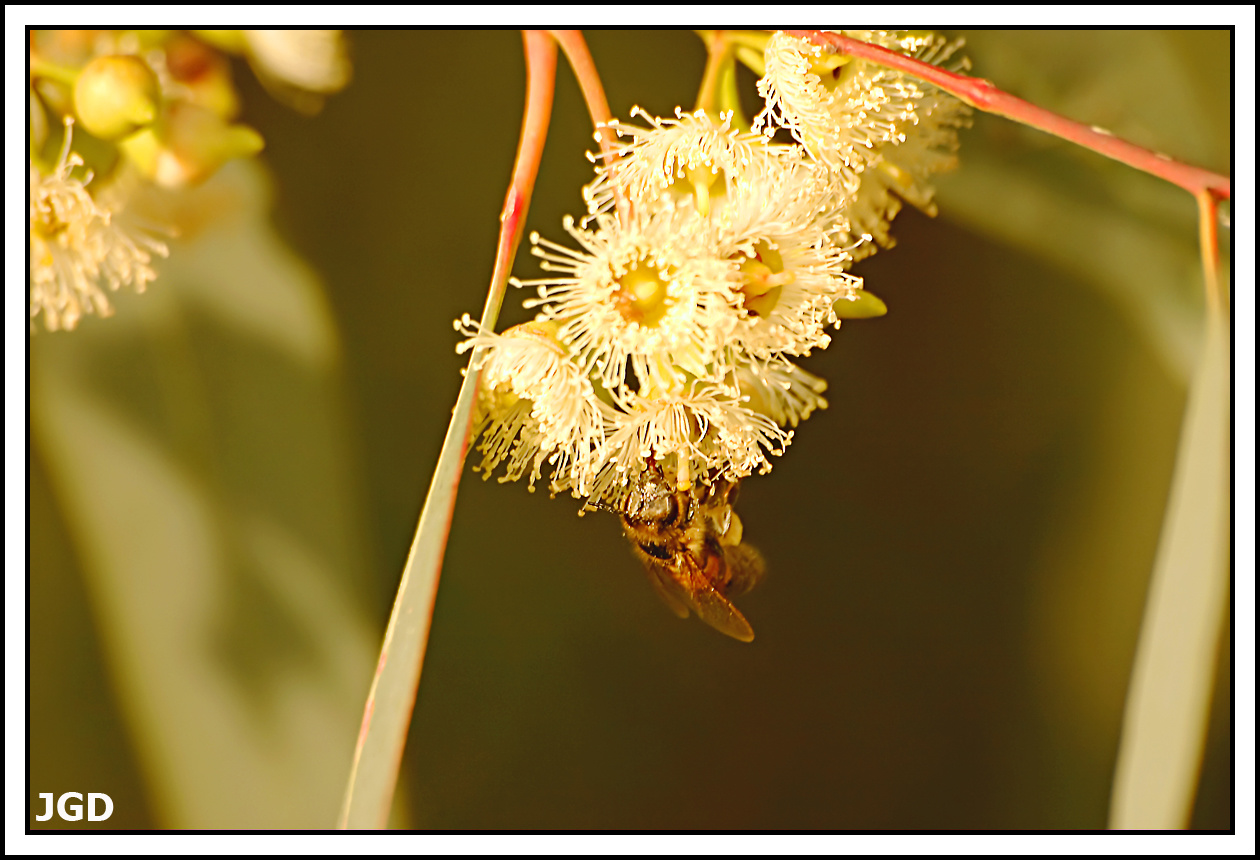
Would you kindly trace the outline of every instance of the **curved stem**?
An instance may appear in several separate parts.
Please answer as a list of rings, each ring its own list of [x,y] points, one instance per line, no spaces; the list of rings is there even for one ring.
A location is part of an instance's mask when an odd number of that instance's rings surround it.
[[[602,83],[586,42],[579,30],[549,30],[549,35],[559,44],[571,66],[580,86],[595,128],[595,136],[605,163],[611,171],[618,157],[615,144],[616,134],[607,130],[614,122]],[[619,221],[624,225],[630,217],[630,203],[615,182],[616,192],[616,205]]]
[[[594,125],[598,127],[610,123],[613,119],[602,84],[591,55],[580,30],[551,30],[547,31],[561,47],[578,81]],[[610,144],[601,137],[601,145],[607,157],[615,157]]]
[[[338,826],[342,829],[384,828],[388,819],[427,646],[441,567],[472,424],[472,413],[479,373],[465,374],[402,577],[366,705]],[[527,99],[515,168],[500,218],[501,226],[493,274],[481,320],[482,330],[493,330],[523,230],[523,222],[530,203],[550,119],[556,63],[556,45],[541,31],[523,32],[527,65]],[[477,354],[474,350],[469,366],[476,366]]]
[[[989,81],[948,71],[900,53],[834,33],[806,30],[788,30],[789,34],[862,59],[915,76],[953,95],[974,108],[999,115],[1065,139],[1172,183],[1196,195],[1206,190],[1219,199],[1230,199],[1232,182],[1229,177],[1176,161],[1167,156],[1125,141],[1102,129],[1079,123],[1001,91]]]

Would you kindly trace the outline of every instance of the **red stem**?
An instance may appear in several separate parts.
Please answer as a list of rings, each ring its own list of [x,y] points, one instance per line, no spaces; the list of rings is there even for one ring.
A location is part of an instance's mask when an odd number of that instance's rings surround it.
[[[549,30],[550,34],[562,48],[575,74],[592,118],[596,127],[610,123],[613,119],[602,84],[591,55],[580,30]],[[601,145],[607,157],[613,157],[611,143],[605,139],[608,135],[601,135]]]
[[[1210,314],[1220,313],[1222,301],[1218,274],[1219,262],[1217,228],[1217,203],[1211,192],[1205,189],[1197,195],[1199,214],[1200,240],[1201,258],[1204,271],[1207,309]]]
[[[905,72],[928,82],[982,111],[997,114],[1065,139],[1170,182],[1196,195],[1205,191],[1217,199],[1231,199],[1231,178],[1179,162],[1167,156],[1125,141],[1101,129],[1084,125],[1039,107],[1002,91],[989,81],[948,71],[900,53],[834,33],[809,30],[788,30],[789,34],[883,66]]]
[[[501,299],[521,239],[523,222],[531,201],[551,116],[557,58],[555,45],[543,31],[525,30],[522,34],[527,63],[527,87],[526,106],[513,176],[500,218],[502,223],[490,291],[498,291]]]
[[[386,827],[425,655],[442,560],[471,429],[471,416],[478,378],[464,378],[404,571],[365,708],[338,828]],[[523,35],[527,66],[527,96],[519,146],[511,183],[504,203],[494,269],[481,320],[482,331],[494,330],[537,176],[551,112],[557,54],[555,45],[543,31],[525,31]],[[439,517],[441,539],[435,544],[422,541],[422,533]],[[374,763],[368,768],[360,767],[365,760]],[[469,364],[475,367],[477,350]]]
[[[594,125],[604,161],[611,170],[617,159],[615,143],[616,135],[605,128],[614,121],[601,80],[584,38],[579,30],[549,30],[550,34],[564,51],[581,89]],[[625,225],[629,216],[629,203],[620,190],[620,186],[615,183],[616,191],[616,203],[619,220]]]

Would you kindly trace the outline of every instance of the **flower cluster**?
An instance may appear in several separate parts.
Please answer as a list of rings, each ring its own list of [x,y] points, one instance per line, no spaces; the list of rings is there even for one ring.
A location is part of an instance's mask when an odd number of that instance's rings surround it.
[[[469,369],[482,373],[477,423],[485,475],[506,462],[505,481],[528,475],[531,488],[547,468],[551,492],[567,490],[594,505],[620,506],[652,467],[681,489],[766,471],[792,440],[792,428],[825,405],[825,383],[794,363],[827,343],[847,308],[875,301],[848,270],[854,260],[888,242],[887,227],[901,200],[929,208],[927,175],[949,165],[965,110],[948,96],[902,75],[776,33],[765,46],[765,76],[758,84],[767,106],[751,130],[740,130],[732,112],[676,111],[674,118],[657,118],[634,109],[643,126],[614,122],[600,133],[615,135],[615,145],[596,158],[595,178],[584,190],[586,216],[563,224],[576,248],[530,236],[546,277],[513,283],[537,290],[525,307],[539,308],[535,321],[498,334],[483,330],[467,316],[455,323],[466,338],[459,351],[475,350]],[[954,49],[938,38],[873,32],[858,37],[933,61],[947,57]]]
[[[301,109],[314,109],[323,95],[344,87],[350,73],[338,31],[143,31],[39,30],[29,33],[30,162],[29,171],[30,312],[32,331],[38,316],[49,330],[73,329],[85,314],[109,315],[111,308],[104,286],[114,291],[127,284],[141,292],[156,276],[153,258],[167,256],[167,247],[123,215],[137,192],[148,185],[177,190],[206,179],[229,159],[255,155],[263,146],[256,131],[232,121],[240,105],[224,52],[244,54],[267,85]],[[170,227],[154,225],[158,232],[172,234]]]

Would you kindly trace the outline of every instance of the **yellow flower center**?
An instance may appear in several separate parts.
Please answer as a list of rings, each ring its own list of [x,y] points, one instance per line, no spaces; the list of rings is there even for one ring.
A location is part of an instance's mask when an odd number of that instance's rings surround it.
[[[832,53],[825,53],[810,64],[809,71],[818,76],[823,87],[829,92],[835,91],[850,77],[855,65],[851,56]]]
[[[784,286],[794,281],[794,275],[786,270],[781,254],[763,239],[754,246],[754,256],[745,257],[740,265],[742,303],[751,316],[766,318],[778,303]]]
[[[649,327],[656,326],[664,317],[672,303],[668,294],[668,281],[652,263],[636,262],[629,267],[625,273],[616,279],[617,288],[614,294],[614,302],[619,312],[626,321]]]

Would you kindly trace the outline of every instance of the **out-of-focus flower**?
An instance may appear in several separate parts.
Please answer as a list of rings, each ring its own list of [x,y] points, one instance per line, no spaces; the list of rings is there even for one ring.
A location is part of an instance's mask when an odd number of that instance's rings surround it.
[[[35,30],[28,39],[30,125],[30,287],[32,320],[42,314],[48,329],[71,329],[85,313],[109,314],[110,306],[104,289],[130,284],[139,290],[154,279],[153,256],[166,256],[166,245],[137,231],[124,229],[117,217],[128,205],[130,192],[143,192],[147,182],[175,192],[206,180],[230,159],[254,156],[264,144],[255,130],[233,122],[239,105],[226,52],[247,54],[263,79],[285,94],[300,93],[299,106],[308,109],[349,81],[349,65],[339,31],[293,31]],[[61,143],[53,136],[61,120],[78,122],[89,135],[78,154],[71,149],[69,130]]]
[[[349,84],[351,69],[341,32],[337,30],[245,30],[244,35],[253,62],[260,72],[272,78],[310,92],[328,94],[339,91]]]
[[[161,95],[159,81],[153,70],[137,56],[111,55],[95,58],[79,73],[74,86],[74,103],[77,116],[87,130],[98,137],[111,140],[131,134],[153,123],[161,106]]]
[[[113,311],[101,284],[114,291],[127,284],[141,292],[157,275],[152,265],[153,256],[167,256],[166,245],[146,235],[129,233],[116,222],[117,213],[101,205],[88,191],[86,182],[71,175],[83,162],[70,151],[69,123],[61,156],[52,172],[45,176],[33,163],[29,167],[30,312],[32,326],[41,313],[48,330],[73,329],[84,314],[109,315]]]
[[[316,113],[322,108],[324,97],[342,90],[350,81],[351,67],[342,33],[337,30],[244,30],[243,34],[249,59],[258,77],[273,95],[303,113]]]
[[[177,188],[202,182],[231,159],[256,155],[263,147],[263,139],[256,131],[246,126],[229,123],[212,110],[190,102],[175,102],[168,105],[157,123],[121,141],[119,146],[135,167],[148,179],[165,188]]]

